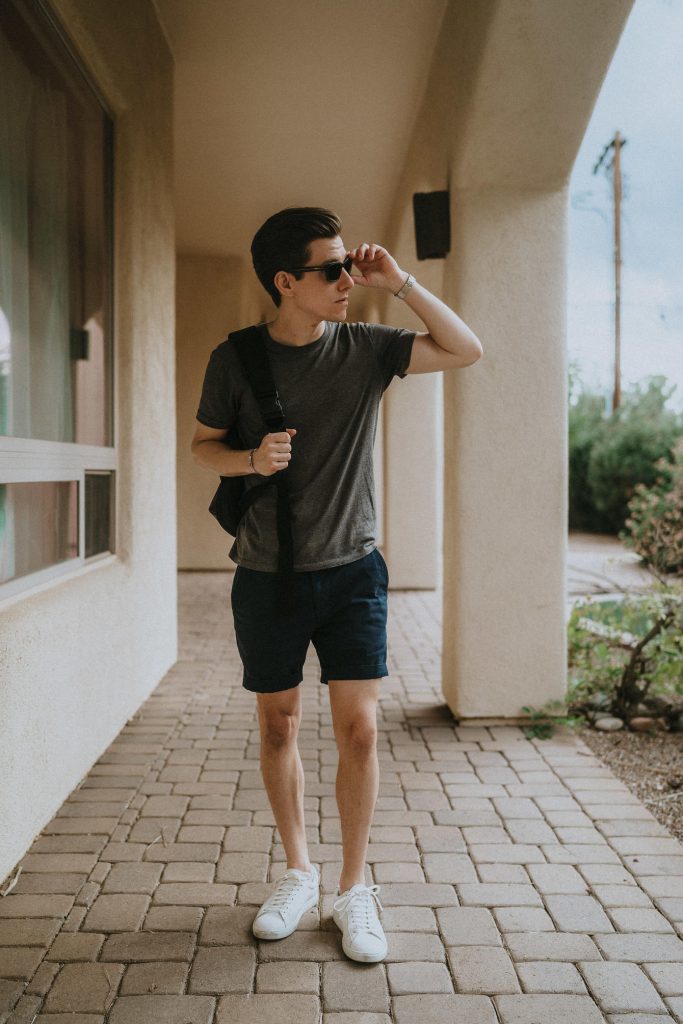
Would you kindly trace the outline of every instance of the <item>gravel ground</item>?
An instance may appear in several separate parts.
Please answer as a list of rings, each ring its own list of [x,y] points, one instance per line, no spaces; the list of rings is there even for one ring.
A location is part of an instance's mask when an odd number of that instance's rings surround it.
[[[659,822],[663,825],[679,840],[683,842],[683,733],[661,732],[651,735],[623,730],[607,734],[584,726],[578,726],[575,731],[577,735],[647,807]]]

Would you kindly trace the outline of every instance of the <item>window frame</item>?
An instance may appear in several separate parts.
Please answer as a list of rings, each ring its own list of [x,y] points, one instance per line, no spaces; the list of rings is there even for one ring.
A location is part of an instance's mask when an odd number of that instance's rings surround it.
[[[76,481],[78,485],[78,555],[37,571],[0,583],[0,609],[5,602],[46,583],[62,581],[80,573],[87,566],[118,561],[118,458],[116,346],[114,301],[116,288],[115,247],[115,120],[113,111],[84,65],[66,30],[46,0],[13,0],[16,6],[42,22],[54,45],[65,61],[70,62],[103,112],[103,147],[104,263],[105,269],[103,326],[109,341],[106,370],[108,377],[108,432],[113,445],[102,446],[16,437],[0,434],[0,484]],[[112,472],[111,512],[112,516],[111,531],[112,549],[85,558],[85,473],[98,470]]]

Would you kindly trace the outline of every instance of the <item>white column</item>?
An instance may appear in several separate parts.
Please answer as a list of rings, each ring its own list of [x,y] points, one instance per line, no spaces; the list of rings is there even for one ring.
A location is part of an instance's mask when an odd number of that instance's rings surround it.
[[[565,307],[566,191],[467,189],[452,194],[453,247],[446,270],[446,298],[479,336],[485,353],[476,365],[444,374],[445,471],[444,556],[443,695],[455,715],[462,717],[516,716],[524,703],[538,706],[565,693],[566,670],[565,589],[567,494],[567,379],[565,345]]]

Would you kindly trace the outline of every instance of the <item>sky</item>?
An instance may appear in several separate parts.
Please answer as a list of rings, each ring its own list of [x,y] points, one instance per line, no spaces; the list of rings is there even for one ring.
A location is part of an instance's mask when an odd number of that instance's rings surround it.
[[[577,362],[583,384],[611,395],[614,368],[614,236],[612,180],[603,168],[593,175],[593,169],[603,150],[617,130],[627,141],[621,150],[623,191],[622,204],[621,355],[622,389],[651,375],[663,375],[677,387],[667,405],[683,412],[683,59],[683,0],[636,0],[601,89],[572,173],[570,184],[568,297],[568,358]]]

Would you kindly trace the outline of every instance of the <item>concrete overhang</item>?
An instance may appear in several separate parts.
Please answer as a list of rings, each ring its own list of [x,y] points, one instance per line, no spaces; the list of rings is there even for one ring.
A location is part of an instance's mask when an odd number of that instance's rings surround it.
[[[288,205],[320,205],[332,207],[342,215],[347,245],[383,236],[428,77],[447,0],[348,0],[344,4],[311,0],[285,4],[252,0],[153,0],[175,58],[175,167],[178,250],[216,255],[246,253],[255,230],[269,214]]]

